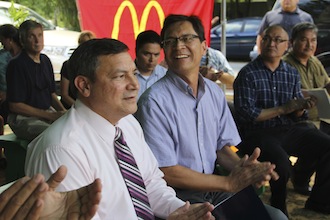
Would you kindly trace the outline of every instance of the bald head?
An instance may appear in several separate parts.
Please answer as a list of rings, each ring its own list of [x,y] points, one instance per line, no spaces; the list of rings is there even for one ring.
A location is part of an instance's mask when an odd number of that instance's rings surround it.
[[[269,26],[268,28],[264,30],[263,36],[268,35],[271,33],[277,33],[277,34],[282,36],[283,37],[288,40],[289,38],[288,34],[281,25],[272,25],[274,26]]]

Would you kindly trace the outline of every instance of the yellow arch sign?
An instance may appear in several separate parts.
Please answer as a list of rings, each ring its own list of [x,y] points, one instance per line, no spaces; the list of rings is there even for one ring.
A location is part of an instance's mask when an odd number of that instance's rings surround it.
[[[132,3],[132,2],[128,0],[124,0],[120,5],[118,8],[114,18],[114,23],[111,38],[118,39],[118,37],[120,29],[119,24],[120,26],[120,21],[123,11],[127,6],[130,11],[133,25],[133,29],[135,38],[136,39],[139,33],[145,30],[147,21],[148,19],[151,8],[154,7],[157,12],[159,19],[160,23],[160,27],[162,28],[165,17],[164,12],[160,4],[155,0],[150,0],[143,10],[141,20],[139,25],[138,20],[138,18],[137,13],[135,7]]]

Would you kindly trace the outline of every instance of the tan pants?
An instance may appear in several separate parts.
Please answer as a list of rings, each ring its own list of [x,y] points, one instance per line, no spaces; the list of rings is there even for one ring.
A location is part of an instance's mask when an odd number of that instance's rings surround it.
[[[8,119],[8,123],[13,132],[15,133],[18,138],[25,139],[31,141],[41,133],[47,128],[51,125],[47,122],[35,117],[29,117],[21,115],[11,114],[9,114]]]

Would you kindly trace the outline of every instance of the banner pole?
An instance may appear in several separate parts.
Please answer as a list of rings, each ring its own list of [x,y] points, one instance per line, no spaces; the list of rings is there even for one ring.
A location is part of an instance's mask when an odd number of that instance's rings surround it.
[[[226,55],[226,22],[227,24],[226,15],[226,0],[222,0],[221,7],[221,25],[222,29],[221,36],[221,51],[225,57]]]

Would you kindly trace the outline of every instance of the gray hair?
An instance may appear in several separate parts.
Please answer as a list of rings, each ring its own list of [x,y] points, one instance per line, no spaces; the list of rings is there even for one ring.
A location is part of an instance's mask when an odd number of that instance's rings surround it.
[[[307,30],[311,30],[312,31],[317,35],[318,33],[318,29],[316,25],[312,23],[308,22],[302,22],[304,23],[299,23],[294,26],[292,30],[292,34],[291,39],[293,41],[298,38],[301,33]]]
[[[19,27],[19,34],[21,43],[24,48],[28,37],[28,33],[31,29],[40,28],[43,30],[43,26],[39,23],[33,20],[25,20]]]

